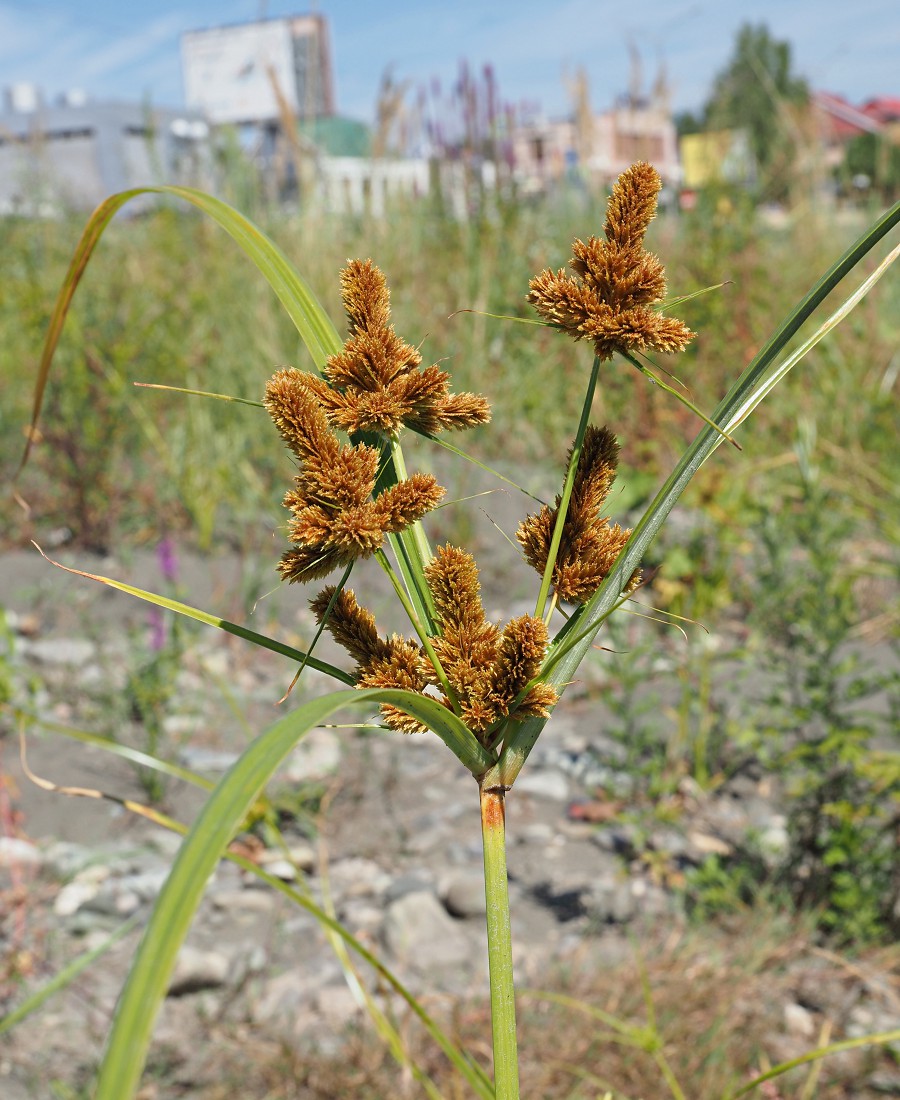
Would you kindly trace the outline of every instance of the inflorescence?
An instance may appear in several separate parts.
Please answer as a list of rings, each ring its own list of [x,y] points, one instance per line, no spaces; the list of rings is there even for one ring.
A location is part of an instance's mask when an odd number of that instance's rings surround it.
[[[288,582],[314,579],[380,551],[386,535],[403,531],[437,506],[445,491],[431,475],[414,473],[377,492],[380,463],[403,426],[427,435],[484,424],[491,418],[487,400],[478,394],[448,392],[449,375],[434,365],[421,369],[422,356],[393,331],[386,278],[370,260],[353,260],[341,273],[342,296],[351,329],[341,352],[328,358],[321,377],[291,369],[279,370],[266,385],[265,406],[300,466],[284,502],[292,514],[288,529],[293,547],[283,555],[278,570]],[[504,718],[546,717],[557,700],[557,691],[539,678],[550,645],[545,619],[527,614],[501,627],[485,618],[476,561],[462,549],[446,545],[423,565],[432,636],[413,618],[419,639],[380,635],[374,617],[347,588],[327,586],[310,603],[317,620],[355,660],[358,686],[400,688],[434,697],[456,713],[485,745],[490,745]],[[660,314],[666,279],[661,262],[642,246],[662,181],[650,164],[638,163],[619,177],[609,201],[603,239],[575,240],[570,274],[546,270],[531,281],[528,299],[545,320],[577,340],[590,339],[599,360],[648,350],[681,351],[695,335],[679,320]],[[616,474],[619,446],[609,428],[586,427],[550,579],[557,599],[583,604],[605,581],[630,534],[602,514]],[[547,569],[562,504],[562,495],[521,522],[517,535],[527,562],[543,575]],[[386,725],[408,733],[423,730],[422,724],[394,706],[381,706]],[[335,431],[376,434],[382,444],[342,443]],[[638,585],[637,571],[623,587],[628,593]]]
[[[426,570],[440,632],[432,641],[462,719],[477,736],[484,737],[493,725],[514,710],[517,718],[548,715],[558,696],[549,684],[531,683],[538,675],[547,650],[548,636],[544,621],[525,614],[508,622],[503,630],[485,618],[477,567],[471,554],[449,545],[440,548]],[[379,634],[372,613],[358,604],[353,590],[327,587],[311,603],[315,616],[357,662],[356,675],[360,687],[396,687],[422,693],[439,685],[435,670],[420,644],[395,634],[383,639]],[[407,732],[417,732],[424,729],[416,720],[387,704],[381,710],[387,726]],[[452,709],[454,701],[442,693],[440,702]]]
[[[562,536],[552,575],[553,586],[560,599],[580,603],[589,599],[607,577],[631,532],[609,522],[602,511],[616,474],[619,449],[615,436],[608,429],[589,426],[586,431],[576,470],[572,493],[563,525]],[[554,508],[546,505],[522,521],[516,534],[527,560],[542,576],[547,565],[552,538],[562,498],[557,494]],[[631,591],[638,584],[639,574],[634,574],[626,590]]]
[[[653,349],[663,352],[681,352],[695,335],[681,320],[663,316],[658,307],[665,295],[666,283],[662,261],[644,248],[644,235],[655,214],[662,181],[654,168],[643,161],[626,170],[617,180],[608,203],[604,240],[591,236],[586,243],[577,238],[573,245],[573,257],[568,264],[574,274],[546,269],[530,281],[529,301],[545,321],[576,339],[590,339],[600,360],[610,359],[614,352],[632,354]]]

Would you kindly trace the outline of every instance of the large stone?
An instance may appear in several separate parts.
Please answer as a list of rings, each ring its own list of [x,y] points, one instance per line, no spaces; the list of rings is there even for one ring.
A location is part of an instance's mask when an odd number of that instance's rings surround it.
[[[26,656],[42,664],[56,666],[79,667],[87,664],[96,655],[96,647],[93,642],[82,638],[47,638],[21,644]]]
[[[394,957],[421,970],[459,966],[469,958],[471,948],[458,923],[449,916],[434,894],[423,891],[403,895],[389,905],[385,917],[383,934],[387,948]]]
[[[515,788],[518,793],[526,794],[559,802],[565,802],[569,796],[569,782],[561,772],[554,769],[533,768],[529,770],[525,770],[517,780]]]
[[[333,731],[325,729],[313,729],[295,748],[286,762],[282,773],[289,781],[297,783],[313,781],[326,778],[337,772],[341,759],[341,750],[340,739]]]
[[[168,996],[178,996],[207,989],[215,989],[227,983],[231,969],[231,960],[221,952],[199,949],[185,944],[179,951],[168,989]]]
[[[441,897],[448,912],[454,917],[461,918],[482,917],[486,912],[485,886],[482,875],[474,872],[459,872],[448,877],[442,884]]]
[[[0,868],[20,868],[29,867],[33,869],[40,867],[42,860],[41,852],[34,844],[19,838],[7,836],[0,836]]]

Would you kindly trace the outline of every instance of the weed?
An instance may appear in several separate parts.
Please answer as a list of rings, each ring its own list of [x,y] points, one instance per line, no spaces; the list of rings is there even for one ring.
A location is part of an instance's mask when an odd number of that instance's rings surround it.
[[[820,909],[822,927],[844,943],[896,936],[900,877],[896,860],[897,815],[900,802],[900,758],[896,750],[896,712],[900,673],[896,667],[876,670],[866,664],[853,640],[858,576],[846,559],[856,525],[842,508],[838,493],[823,485],[813,460],[812,435],[808,430],[799,440],[801,482],[798,499],[777,510],[760,511],[756,518],[761,554],[752,620],[768,643],[758,656],[772,687],[749,737],[756,751],[784,775],[791,797],[788,825],[791,844],[780,875],[799,903]]]

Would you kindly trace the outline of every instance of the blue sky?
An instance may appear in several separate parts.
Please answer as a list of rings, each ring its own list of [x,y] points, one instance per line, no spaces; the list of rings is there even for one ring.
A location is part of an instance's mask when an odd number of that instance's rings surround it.
[[[582,65],[589,75],[592,104],[600,110],[627,87],[629,40],[640,46],[647,80],[652,79],[660,59],[666,63],[677,110],[701,104],[714,74],[727,60],[737,28],[743,21],[765,22],[776,36],[792,42],[796,68],[817,88],[838,92],[857,102],[880,93],[900,96],[900,0],[636,0],[614,3],[604,0],[471,0],[377,3],[372,0],[318,0],[314,7],[330,19],[339,111],[370,121],[380,76],[391,65],[396,78],[422,84],[437,75],[447,86],[465,57],[474,68],[493,64],[503,101],[540,103],[551,117],[568,111],[565,78]],[[258,0],[129,0],[127,7],[119,0],[0,0],[0,86],[23,80],[37,83],[48,97],[77,86],[95,98],[143,99],[176,107],[183,103],[178,36],[186,30],[310,10],[303,4]]]

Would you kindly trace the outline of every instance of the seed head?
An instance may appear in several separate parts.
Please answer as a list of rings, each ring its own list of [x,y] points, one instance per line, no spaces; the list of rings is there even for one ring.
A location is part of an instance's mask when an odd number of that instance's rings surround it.
[[[331,603],[331,610],[325,625],[336,641],[346,649],[357,662],[356,674],[359,687],[399,688],[422,693],[427,683],[423,673],[421,648],[415,643],[396,634],[384,639],[379,636],[373,614],[357,603],[353,589],[342,589],[335,597],[336,587],[328,586],[309,604],[321,625]],[[385,722],[390,728],[409,733],[424,732],[427,728],[400,709],[383,703],[380,709]]]
[[[609,522],[601,513],[616,474],[619,449],[615,436],[608,429],[589,426],[586,431],[576,470],[575,479],[552,577],[553,585],[560,599],[580,603],[585,601],[598,589],[609,573],[631,532]],[[530,515],[520,524],[517,535],[527,561],[542,575],[545,571],[561,499],[558,494],[554,508],[544,505],[539,512]],[[640,575],[636,574],[629,583],[629,590],[637,584]]]
[[[285,495],[284,503],[293,513],[287,529],[295,548],[284,554],[278,567],[283,579],[293,582],[318,578],[361,557],[367,557],[380,548],[387,533],[401,531],[435,507],[445,492],[432,475],[416,473],[372,498],[378,473],[379,451],[365,445],[342,445],[332,430],[308,375],[294,369],[279,370],[267,383],[264,403],[286,444],[302,462],[292,490]]]
[[[544,621],[526,615],[512,621],[502,630],[486,619],[481,599],[477,567],[470,554],[449,545],[440,548],[426,570],[441,632],[432,642],[446,676],[460,703],[463,719],[476,734],[486,731],[493,723],[509,714],[518,696],[538,674],[547,648],[548,635]],[[533,686],[515,708],[515,717],[546,716],[558,698],[552,686],[540,683]]]
[[[470,393],[451,395],[448,389],[449,375],[434,365],[421,369],[422,357],[417,349],[401,340],[390,323],[390,297],[384,274],[369,260],[352,260],[341,274],[342,295],[351,330],[341,352],[327,359],[322,378],[309,381],[332,425],[353,434],[364,430],[394,435],[403,426],[432,434],[448,429],[463,429],[490,421],[490,410],[485,397]]]
[[[651,349],[663,352],[682,351],[695,335],[681,320],[665,317],[653,306],[664,298],[666,287],[664,269],[659,259],[643,248],[644,234],[655,215],[661,180],[653,166],[641,161],[619,176],[608,203],[603,240],[591,236],[586,243],[576,238],[569,266],[574,274],[546,269],[530,281],[529,301],[548,323],[568,333],[575,340],[590,339],[600,360],[610,359],[615,351],[626,353]]]

